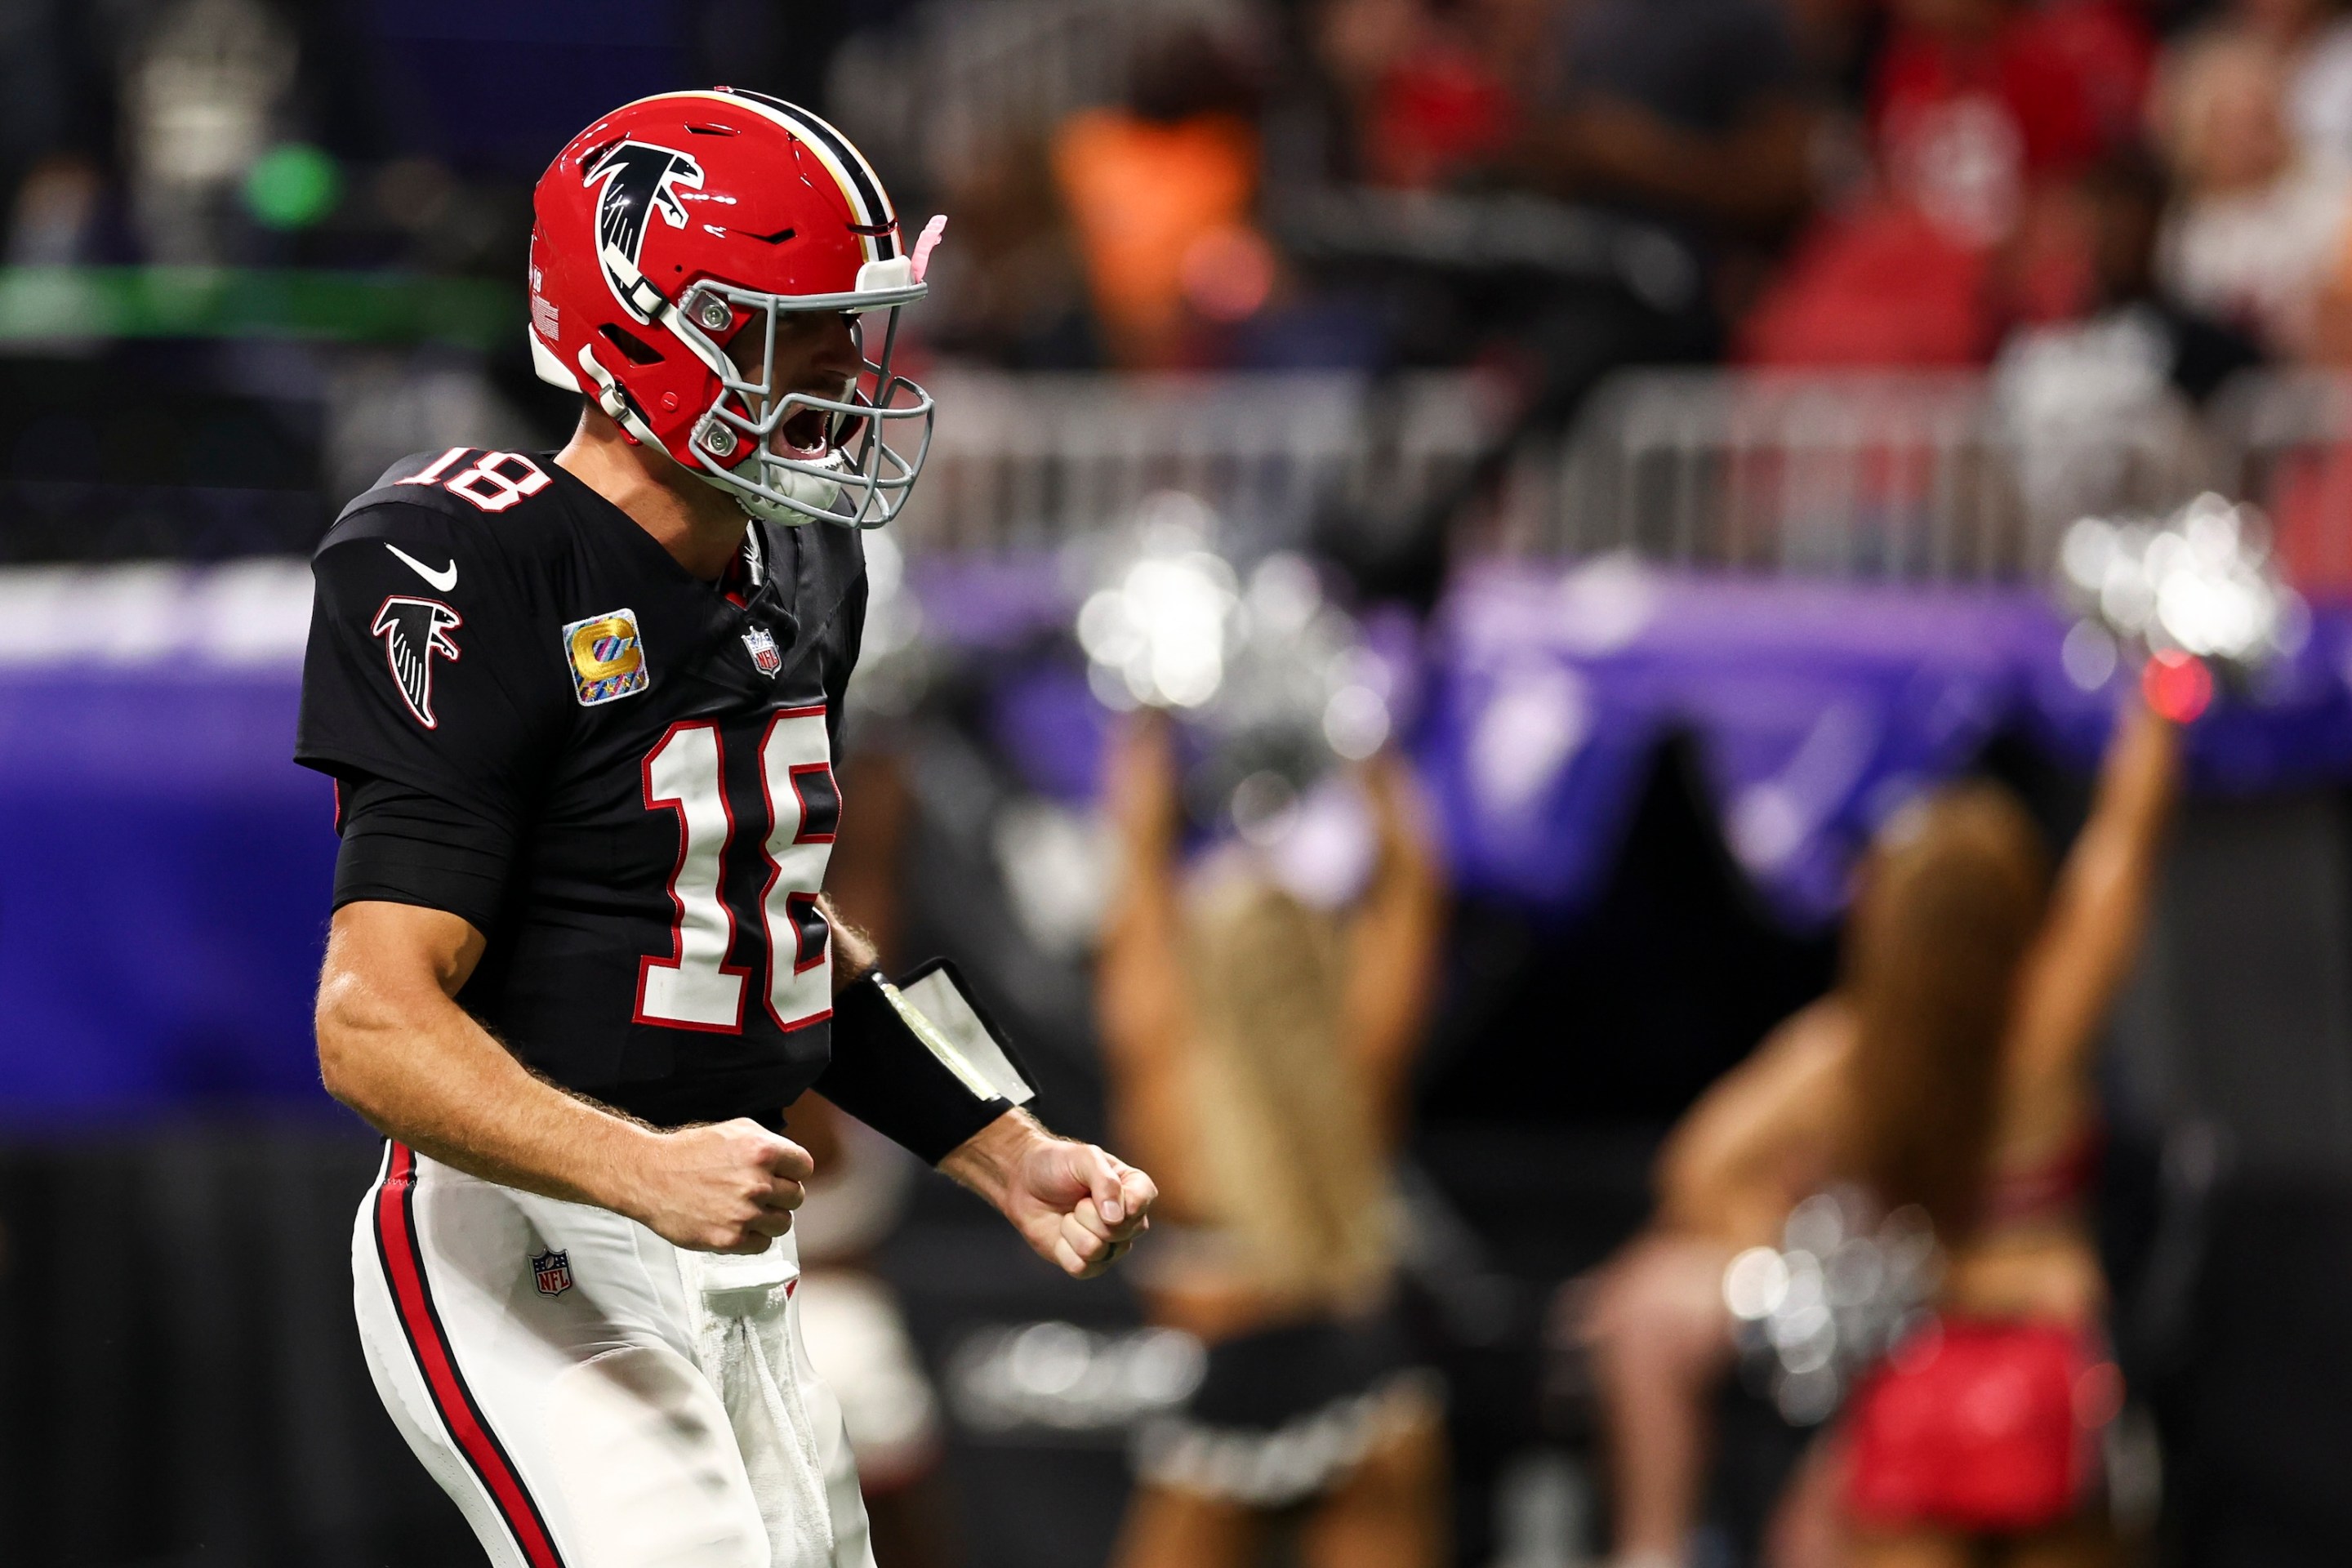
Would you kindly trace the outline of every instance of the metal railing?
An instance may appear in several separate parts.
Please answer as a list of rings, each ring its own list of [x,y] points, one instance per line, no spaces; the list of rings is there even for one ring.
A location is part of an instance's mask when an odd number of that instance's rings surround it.
[[[2272,519],[2277,547],[2290,578],[2307,592],[2352,593],[2352,376],[2315,373],[2290,373],[2243,377],[2215,398],[2212,426],[2229,461],[2221,489],[2261,505]]]
[[[1318,519],[1336,516],[1344,527],[1397,526],[1458,481],[1501,426],[1501,399],[1491,383],[1455,374],[1375,382],[1350,374],[1125,377],[950,373],[930,379],[940,412],[924,476],[897,528],[909,549],[970,552],[1044,550],[1131,518],[1153,492],[1179,489],[1201,499],[1220,519],[1225,539],[1241,549],[1297,542]]]
[[[1738,572],[1956,582],[2044,578],[2064,527],[2083,514],[2161,513],[2209,488],[2266,510],[2289,578],[2305,589],[2352,595],[2352,378],[2295,374],[2242,379],[2198,412],[2166,393],[2121,402],[2028,395],[1996,375],[1629,372],[1600,388],[1570,434],[1513,435],[1514,396],[1503,383],[1466,373],[1137,376],[1015,374],[943,366],[926,377],[940,408],[927,469],[894,533],[912,552],[969,555],[1033,554],[1135,520],[1156,491],[1184,490],[1207,505],[1234,552],[1352,540],[1363,558],[1381,559],[1411,529],[1447,527],[1449,552],[1566,560],[1620,551],[1654,562]],[[11,477],[0,479],[0,560],[224,557],[304,550],[336,506],[401,454],[467,440],[521,447],[530,437],[488,389],[432,362],[362,356],[325,384],[321,489],[253,492]]]
[[[2114,406],[2087,402],[2053,416],[2030,395],[1981,374],[1757,374],[1688,371],[1627,374],[1603,387],[1549,469],[1527,464],[1549,492],[1520,501],[1509,545],[1521,552],[1576,556],[1619,549],[1673,563],[1816,574],[1956,581],[2046,574],[2065,525],[2087,512],[2162,511],[2229,480],[2224,452],[2188,405],[2168,393]]]
[[[2122,397],[2058,395],[2010,378],[1969,374],[1633,372],[1602,386],[1568,437],[1528,436],[1506,458],[1511,400],[1499,384],[1461,373],[1380,381],[1348,375],[1087,376],[956,372],[934,379],[941,414],[929,469],[899,528],[909,548],[967,553],[1041,550],[1129,520],[1153,491],[1181,489],[1207,502],[1243,552],[1351,531],[1378,534],[1426,522],[1451,505],[1457,548],[1542,559],[1623,552],[1664,563],[1757,573],[1932,581],[2038,580],[2049,574],[2063,528],[2083,514],[2161,514],[2209,489],[2258,503],[2273,515],[2289,574],[2302,585],[2352,591],[2352,379],[2301,374],[2247,377],[2200,411],[2162,389]],[[1476,465],[1496,458],[1492,485],[1465,484]]]

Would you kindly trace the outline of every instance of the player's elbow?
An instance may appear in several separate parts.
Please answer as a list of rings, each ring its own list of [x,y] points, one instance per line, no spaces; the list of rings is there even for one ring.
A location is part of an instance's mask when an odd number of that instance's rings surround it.
[[[314,1010],[314,1028],[321,1081],[328,1093],[365,1116],[369,1114],[375,1041],[383,1033],[380,1007],[356,974],[331,968],[321,980]]]

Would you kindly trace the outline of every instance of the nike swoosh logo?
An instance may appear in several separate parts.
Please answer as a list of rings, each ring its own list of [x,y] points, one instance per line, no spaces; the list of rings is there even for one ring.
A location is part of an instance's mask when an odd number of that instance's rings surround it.
[[[387,542],[385,548],[402,562],[411,568],[430,585],[438,591],[446,594],[453,591],[458,579],[458,567],[453,557],[448,567],[439,571],[430,568],[397,547]]]

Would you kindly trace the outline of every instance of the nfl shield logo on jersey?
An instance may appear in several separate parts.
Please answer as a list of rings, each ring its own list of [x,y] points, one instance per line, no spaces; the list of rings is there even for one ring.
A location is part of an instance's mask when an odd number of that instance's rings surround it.
[[[772,679],[777,675],[782,667],[782,658],[773,637],[765,627],[755,626],[742,634],[742,639],[759,672]]]
[[[573,1281],[569,1264],[567,1251],[550,1249],[530,1258],[537,1289],[543,1297],[556,1297],[572,1288]]]

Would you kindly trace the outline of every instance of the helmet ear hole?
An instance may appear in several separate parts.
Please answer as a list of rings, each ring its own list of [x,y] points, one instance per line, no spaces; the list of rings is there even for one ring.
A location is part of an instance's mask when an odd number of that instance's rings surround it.
[[[633,363],[643,366],[663,363],[666,357],[652,345],[616,325],[606,323],[599,325],[599,333]]]

